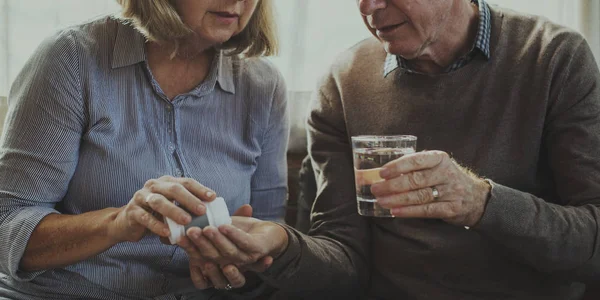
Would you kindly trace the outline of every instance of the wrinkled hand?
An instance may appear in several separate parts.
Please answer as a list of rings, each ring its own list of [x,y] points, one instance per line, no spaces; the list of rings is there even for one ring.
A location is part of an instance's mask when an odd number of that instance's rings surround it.
[[[243,287],[246,283],[246,279],[243,272],[247,271],[264,272],[271,264],[273,259],[269,256],[262,257],[255,262],[247,265],[235,264],[236,259],[231,259],[228,254],[223,255],[213,244],[208,236],[214,237],[221,234],[215,227],[208,227],[203,229],[197,227],[188,229],[187,233],[187,237],[182,238],[178,243],[187,253],[190,261],[190,270],[191,278],[197,289],[205,289],[213,286],[218,289],[224,289],[228,283],[234,288],[238,288]],[[252,208],[248,205],[244,205],[237,210],[233,215],[234,220],[239,217],[251,217],[252,213]],[[223,235],[219,239],[226,239]]]
[[[379,174],[385,180],[371,185],[371,191],[376,198],[379,205],[385,208],[391,209],[393,216],[405,218],[432,218],[441,219],[451,224],[463,226],[474,226],[482,217],[491,187],[487,182],[461,166],[449,157],[447,153],[439,151],[425,151],[401,157],[383,166]],[[436,188],[439,193],[439,197],[434,199],[432,186]]]
[[[202,201],[212,201],[215,197],[215,193],[194,180],[187,178],[177,178],[169,176],[164,176],[157,179],[148,180],[142,189],[138,190],[127,205],[119,209],[114,221],[110,225],[108,235],[117,243],[127,241],[136,242],[143,238],[146,233],[151,232],[162,237],[168,237],[170,233],[168,227],[163,221],[162,216],[168,217],[181,224],[185,225],[192,221],[190,214],[172,202],[176,201],[195,215],[203,215],[206,209]]]
[[[213,270],[212,276],[218,277],[219,284],[215,283],[211,276],[211,281],[217,286],[222,286],[225,278],[217,276],[215,265],[226,266],[220,268],[233,287],[242,287],[245,280],[237,281],[243,277],[242,271],[251,271],[260,273],[265,271],[272,263],[274,259],[284,252],[287,247],[288,239],[286,231],[279,225],[249,217],[252,211],[248,205],[239,209],[232,218],[233,225],[222,225],[218,229],[210,226],[203,229],[197,228],[190,228],[187,233],[189,238],[179,243],[188,253],[195,264],[199,265],[205,277],[208,270]],[[206,278],[195,277],[195,283],[198,288],[205,288],[208,284]],[[250,210],[245,212],[239,212],[246,209]]]

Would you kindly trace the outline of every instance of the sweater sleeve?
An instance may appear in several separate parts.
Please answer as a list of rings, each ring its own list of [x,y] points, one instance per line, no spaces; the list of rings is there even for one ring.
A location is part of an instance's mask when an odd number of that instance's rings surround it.
[[[368,219],[358,215],[354,188],[353,169],[351,148],[347,137],[343,117],[343,112],[337,88],[330,77],[325,82],[314,98],[311,112],[308,119],[309,150],[313,163],[318,190],[311,216],[312,225],[308,236],[288,227],[289,245],[287,250],[262,277],[267,282],[283,292],[293,290],[293,295],[278,296],[279,298],[310,299],[354,299],[361,296],[367,289],[369,271],[368,266],[369,225]]]
[[[494,183],[484,215],[475,229],[485,234],[503,245],[519,259],[537,270],[551,274],[566,276],[572,280],[587,281],[600,276],[600,247],[599,243],[600,205],[600,73],[587,43],[581,38],[574,40],[572,38],[564,43],[570,43],[571,54],[558,50],[553,61],[554,79],[552,85],[543,142],[546,146],[547,162],[552,173],[558,199],[543,199]]]

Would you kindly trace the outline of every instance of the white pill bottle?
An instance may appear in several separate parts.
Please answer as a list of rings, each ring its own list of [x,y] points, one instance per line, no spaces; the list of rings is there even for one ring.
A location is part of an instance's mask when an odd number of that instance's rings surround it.
[[[188,229],[192,227],[198,227],[203,228],[210,226],[218,227],[227,224],[231,224],[232,222],[225,200],[221,197],[216,197],[212,202],[203,202],[206,207],[206,213],[201,216],[192,215],[192,221],[187,225],[181,225],[169,218],[165,218],[166,224],[168,225],[170,232],[169,240],[171,244],[176,244],[181,237],[185,236]]]

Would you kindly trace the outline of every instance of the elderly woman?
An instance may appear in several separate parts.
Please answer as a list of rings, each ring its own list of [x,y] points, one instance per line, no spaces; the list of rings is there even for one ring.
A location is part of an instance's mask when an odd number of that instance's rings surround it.
[[[0,298],[21,299],[57,298],[114,299],[184,299],[191,297],[208,298],[215,290],[198,291],[190,278],[188,255],[181,247],[161,243],[160,238],[170,236],[162,217],[168,217],[181,224],[189,224],[192,214],[201,215],[206,211],[201,201],[211,201],[217,195],[225,198],[231,212],[250,203],[257,218],[278,220],[282,216],[286,191],[285,152],[288,130],[284,84],[280,74],[265,60],[254,57],[273,54],[276,50],[271,0],[120,0],[123,18],[107,17],[64,30],[43,42],[16,79],[9,97],[10,104],[0,154]],[[229,272],[220,279],[240,276]],[[204,273],[193,266],[192,275]],[[207,282],[212,278],[210,273],[205,273]]]

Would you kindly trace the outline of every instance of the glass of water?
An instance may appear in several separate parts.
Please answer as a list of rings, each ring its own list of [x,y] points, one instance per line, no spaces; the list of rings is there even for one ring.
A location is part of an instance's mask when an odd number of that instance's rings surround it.
[[[402,156],[416,152],[417,137],[409,135],[377,136],[373,135],[369,136],[365,135],[352,137],[353,160],[355,176],[356,190],[358,211],[360,215],[378,217],[393,217],[390,210],[380,207],[377,203],[370,189],[372,184],[383,181],[379,174],[383,165]]]

